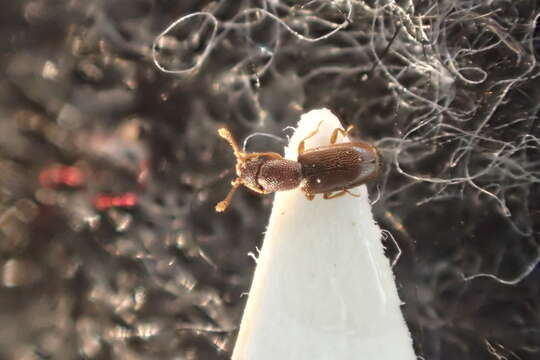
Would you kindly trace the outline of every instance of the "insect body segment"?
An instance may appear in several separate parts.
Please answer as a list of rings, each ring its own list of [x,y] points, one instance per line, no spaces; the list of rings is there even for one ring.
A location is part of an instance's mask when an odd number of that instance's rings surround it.
[[[329,145],[308,150],[303,153],[298,155],[298,162],[302,165],[304,181],[301,189],[307,194],[327,193],[351,188],[363,184],[376,177],[378,173],[378,156],[374,147],[365,143],[356,142],[352,143],[346,143]]]
[[[316,194],[323,194],[324,199],[330,199],[346,194],[356,195],[350,193],[348,189],[378,178],[380,159],[377,149],[372,145],[362,142],[354,142],[335,144],[338,133],[347,136],[352,129],[351,125],[346,131],[339,128],[334,130],[330,139],[330,145],[304,150],[306,140],[318,132],[319,127],[299,143],[297,161],[283,159],[281,155],[273,152],[259,153],[246,153],[241,150],[230,132],[223,128],[218,131],[219,135],[229,142],[236,158],[236,173],[238,177],[231,183],[232,187],[225,199],[216,205],[216,211],[221,212],[225,210],[231,202],[234,192],[242,185],[260,194],[267,194],[272,192],[289,190],[300,187],[308,199],[312,200]]]
[[[230,143],[236,158],[236,173],[238,177],[231,183],[232,187],[225,199],[217,204],[215,208],[217,212],[222,212],[227,208],[231,201],[234,193],[241,184],[256,192],[262,194],[266,194],[278,191],[288,190],[298,187],[302,178],[301,173],[301,167],[299,163],[291,160],[283,159],[281,155],[273,152],[257,153],[247,153],[242,151],[230,133],[227,129],[221,128],[217,133]]]

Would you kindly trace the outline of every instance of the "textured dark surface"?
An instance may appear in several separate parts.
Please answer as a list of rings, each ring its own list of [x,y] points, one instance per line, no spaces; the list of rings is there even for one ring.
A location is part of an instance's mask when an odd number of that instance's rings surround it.
[[[359,138],[377,144],[385,160],[381,181],[372,190],[376,219],[385,231],[389,257],[397,253],[388,238],[392,233],[403,252],[395,271],[406,320],[413,335],[418,355],[427,360],[540,359],[540,273],[538,269],[540,220],[540,105],[538,6],[536,0],[452,1],[315,1],[28,0],[2,1],[0,15],[0,296],[0,359],[227,359],[231,352],[255,263],[246,254],[260,246],[272,199],[240,190],[226,214],[215,214],[214,205],[226,195],[235,162],[226,143],[215,134],[218,127],[227,126],[239,138],[258,132],[276,135],[284,141],[256,135],[247,146],[250,151],[281,151],[289,127],[309,109],[328,107],[347,124],[355,124]],[[161,72],[152,59],[152,43],[174,20],[199,11],[204,13],[183,20],[156,42],[157,62],[163,69],[183,71],[179,74]]]

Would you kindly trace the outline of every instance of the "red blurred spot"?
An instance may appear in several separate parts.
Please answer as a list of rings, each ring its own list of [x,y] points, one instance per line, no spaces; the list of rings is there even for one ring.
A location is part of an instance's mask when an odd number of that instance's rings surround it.
[[[129,207],[135,206],[137,204],[138,200],[138,198],[136,194],[134,193],[126,193],[123,197],[123,205]]]
[[[60,182],[69,186],[79,186],[83,184],[84,182],[84,177],[82,172],[78,168],[74,167],[67,167],[60,169],[60,170],[59,174]]]
[[[98,196],[97,196],[94,202],[95,203],[95,207],[100,210],[103,210],[108,208],[111,207],[111,201],[110,196],[100,195]]]
[[[135,206],[138,202],[138,198],[136,194],[131,192],[129,192],[122,195],[116,196],[106,195],[102,194],[97,196],[94,201],[95,207],[99,210],[106,210],[110,208],[116,207],[120,207],[129,208]]]
[[[52,165],[42,170],[39,175],[39,181],[42,186],[50,188],[64,185],[70,187],[78,187],[84,185],[86,181],[84,174],[81,169],[77,167],[58,165]]]

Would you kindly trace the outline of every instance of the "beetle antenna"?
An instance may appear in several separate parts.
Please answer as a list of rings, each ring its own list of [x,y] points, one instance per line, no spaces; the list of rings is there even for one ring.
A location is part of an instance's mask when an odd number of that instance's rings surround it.
[[[241,178],[237,178],[231,182],[232,187],[228,194],[227,195],[224,200],[223,200],[217,204],[216,203],[215,209],[217,212],[221,212],[225,211],[231,202],[232,198],[234,194],[238,188],[242,183]]]
[[[232,148],[235,156],[238,160],[244,158],[245,153],[241,150],[238,144],[228,129],[224,128],[220,128],[217,133],[228,142]]]

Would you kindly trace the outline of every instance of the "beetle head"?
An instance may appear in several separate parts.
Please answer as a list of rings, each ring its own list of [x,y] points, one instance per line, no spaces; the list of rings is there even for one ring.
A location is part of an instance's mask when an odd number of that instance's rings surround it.
[[[257,173],[260,165],[262,164],[263,160],[260,156],[253,154],[247,153],[241,150],[234,138],[228,129],[222,128],[218,130],[218,134],[228,142],[232,148],[236,159],[236,170],[237,178],[231,182],[232,187],[225,199],[217,204],[215,208],[217,212],[223,212],[229,205],[235,192],[239,186],[243,185],[256,192],[263,193],[262,189],[257,183]]]

